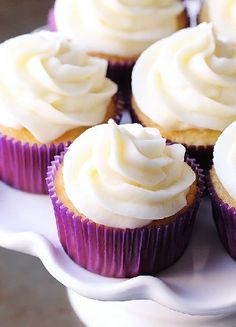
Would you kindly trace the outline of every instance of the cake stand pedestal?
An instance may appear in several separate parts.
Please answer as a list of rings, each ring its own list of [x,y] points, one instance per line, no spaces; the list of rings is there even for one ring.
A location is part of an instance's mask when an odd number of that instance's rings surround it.
[[[177,312],[164,307],[155,302],[146,300],[120,302],[116,301],[112,302],[111,301],[105,302],[93,300],[83,297],[72,291],[68,290],[68,296],[73,309],[79,318],[86,326],[93,327],[236,327],[236,314],[232,314],[209,316],[192,316]]]

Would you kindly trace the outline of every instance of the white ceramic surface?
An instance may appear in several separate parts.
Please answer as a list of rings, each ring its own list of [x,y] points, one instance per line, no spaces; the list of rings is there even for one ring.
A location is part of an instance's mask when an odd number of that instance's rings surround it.
[[[0,245],[7,248],[38,256],[42,261],[48,271],[58,280],[67,287],[84,296],[94,299],[109,301],[144,300],[152,300],[164,306],[174,310],[195,315],[207,315],[236,312],[236,287],[234,280],[236,273],[236,264],[224,251],[219,241],[212,221],[211,212],[208,200],[204,199],[201,206],[191,243],[184,255],[176,264],[156,277],[142,276],[130,279],[115,279],[103,277],[89,272],[75,264],[64,252],[59,242],[50,201],[47,196],[32,195],[15,190],[0,182],[0,197],[1,201],[0,222]]]
[[[236,327],[236,314],[209,316],[191,316],[170,310],[152,301],[146,300],[118,302],[103,302],[90,299],[83,297],[72,291],[68,291],[69,300],[76,314],[87,327],[157,327],[232,327]]]

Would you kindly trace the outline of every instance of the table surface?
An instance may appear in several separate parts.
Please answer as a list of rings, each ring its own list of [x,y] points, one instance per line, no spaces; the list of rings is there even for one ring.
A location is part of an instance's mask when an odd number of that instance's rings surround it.
[[[82,327],[72,310],[68,301],[67,296],[66,289],[53,278],[45,269],[37,258],[2,249],[0,249],[0,318],[4,323],[4,327],[23,327],[27,326],[42,327],[49,327],[53,326],[62,327]]]
[[[62,327],[78,327],[82,326],[73,312],[68,301],[65,288],[56,281],[48,274],[38,259],[25,255],[2,249],[0,249],[0,318],[4,323],[4,327],[23,327],[27,326],[42,327],[49,327],[53,326]],[[48,0],[0,0],[0,42],[19,34],[27,33],[40,26],[45,25],[47,12],[53,2]]]

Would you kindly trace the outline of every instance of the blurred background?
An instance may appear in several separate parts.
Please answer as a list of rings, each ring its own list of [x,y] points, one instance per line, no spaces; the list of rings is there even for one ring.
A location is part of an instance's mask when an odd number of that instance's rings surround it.
[[[73,312],[68,301],[65,288],[50,276],[44,268],[38,259],[10,251],[0,248],[0,326],[5,327],[50,327],[54,326],[61,327],[78,327],[82,326]],[[46,19],[48,10],[53,4],[53,0],[0,0],[0,40],[1,42],[11,37],[21,34],[26,33],[46,24]]]
[[[0,0],[0,42],[13,36],[29,32],[38,27],[46,24],[46,18],[48,10],[53,4],[54,0]]]

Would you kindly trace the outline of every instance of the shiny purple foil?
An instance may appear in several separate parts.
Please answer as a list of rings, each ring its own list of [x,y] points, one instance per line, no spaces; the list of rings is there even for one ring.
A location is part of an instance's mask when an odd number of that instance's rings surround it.
[[[135,64],[135,60],[127,60],[123,59],[125,60],[109,60],[108,62],[108,66],[107,77],[109,78],[117,84],[119,88],[119,90],[125,94],[129,94],[131,90],[131,77],[133,68]]]
[[[205,170],[209,169],[211,163],[213,158],[213,152],[214,146],[212,145],[203,146],[205,145],[198,146],[196,145],[189,145],[181,143],[185,146],[186,150],[186,155],[191,158],[195,158],[200,167]],[[143,125],[143,124],[139,119],[136,114],[132,106],[131,101],[129,98],[129,103],[127,106],[130,112],[130,113],[133,123],[139,123]],[[178,143],[176,142],[172,142],[171,140],[167,140],[168,143]]]
[[[44,144],[40,146],[36,144],[32,145],[28,143],[23,143],[0,133],[0,180],[17,189],[28,192],[38,194],[47,194],[48,191],[46,183],[47,169],[53,160],[55,156],[60,155],[71,142],[61,143],[57,145],[53,144],[48,145]],[[123,110],[125,105],[125,98],[118,93],[116,101],[116,112],[113,118],[119,125],[121,119]]]
[[[220,238],[226,250],[232,258],[236,259],[236,208],[231,207],[226,203],[221,200],[217,194],[211,179],[210,173],[207,178],[207,182],[208,190],[210,195],[212,207],[212,211],[217,230]]]
[[[0,180],[17,189],[37,194],[48,194],[45,178],[47,173],[47,168],[51,163],[55,155],[59,155],[65,148],[68,144],[61,143],[57,145],[51,144],[50,146],[44,145],[39,146],[35,144],[30,146],[29,143],[23,144],[21,142],[0,134]]]
[[[195,158],[197,162],[198,162],[202,169],[206,170],[210,168],[209,167],[212,161],[213,157],[213,152],[214,146],[212,145],[203,146],[199,146],[183,144],[184,145],[186,149],[186,153],[189,157],[194,158]]]
[[[54,13],[54,7],[53,7],[49,10],[47,20],[48,27],[50,31],[55,32],[57,31],[57,27],[56,25]]]
[[[175,221],[158,227],[154,226],[132,229],[124,229],[108,227],[103,225],[99,225],[88,219],[83,218],[70,212],[58,198],[54,186],[54,181],[57,171],[63,160],[63,155],[55,159],[48,171],[48,176],[47,180],[49,193],[54,209],[60,241],[65,251],[76,263],[90,271],[98,274],[110,277],[126,278],[141,275],[154,275],[160,271],[168,267],[178,260],[185,250],[191,235],[200,201],[203,191],[203,177],[202,172],[194,160],[188,160],[189,165],[194,169],[198,177],[198,184],[199,190],[196,198],[194,202],[185,213],[179,216]]]

